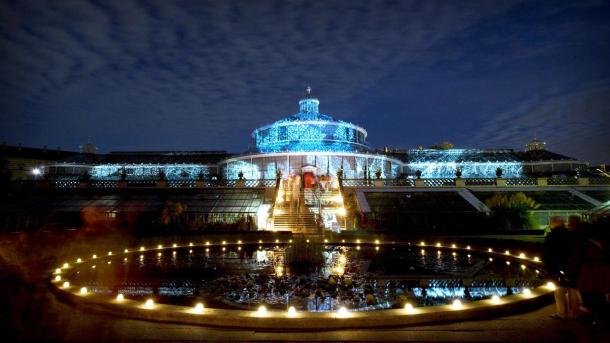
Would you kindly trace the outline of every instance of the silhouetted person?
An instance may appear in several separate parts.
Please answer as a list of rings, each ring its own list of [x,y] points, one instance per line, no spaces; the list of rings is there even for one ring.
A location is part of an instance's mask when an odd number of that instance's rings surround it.
[[[557,312],[551,316],[554,318],[568,318],[567,294],[565,273],[567,264],[568,251],[570,247],[569,242],[569,233],[565,225],[562,217],[556,216],[550,218],[550,233],[545,237],[544,246],[543,259],[549,276],[554,279],[557,286],[555,293],[555,300]]]

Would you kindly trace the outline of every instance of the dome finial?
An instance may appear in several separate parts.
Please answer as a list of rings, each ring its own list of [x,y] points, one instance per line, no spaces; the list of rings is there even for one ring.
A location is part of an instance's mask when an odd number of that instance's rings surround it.
[[[306,95],[311,95],[311,90],[312,90],[310,85],[307,85],[306,90]]]

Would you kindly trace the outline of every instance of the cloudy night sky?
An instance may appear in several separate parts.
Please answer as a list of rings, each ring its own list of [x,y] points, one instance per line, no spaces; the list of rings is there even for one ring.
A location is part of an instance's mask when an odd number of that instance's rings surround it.
[[[122,150],[226,150],[240,153],[249,148],[252,129],[294,113],[307,84],[320,99],[320,112],[366,127],[370,144],[376,147],[413,148],[447,140],[459,147],[520,148],[536,134],[550,150],[596,163],[610,161],[610,2],[606,1],[261,1],[67,1],[1,1],[0,9],[0,140],[12,145],[60,147],[75,150],[90,138],[103,152]]]

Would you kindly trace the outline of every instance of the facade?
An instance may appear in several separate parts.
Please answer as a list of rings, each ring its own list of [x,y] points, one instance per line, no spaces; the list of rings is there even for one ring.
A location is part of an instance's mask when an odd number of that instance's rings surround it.
[[[534,140],[528,144],[526,151],[515,151],[511,149],[441,149],[375,150],[367,144],[367,131],[358,125],[336,119],[319,111],[320,102],[308,88],[305,95],[299,102],[299,109],[297,113],[252,131],[254,149],[242,154],[231,154],[224,151],[164,152],[114,152],[103,155],[95,154],[95,149],[91,147],[85,153],[62,160],[46,167],[45,173],[51,178],[66,179],[76,179],[86,173],[94,180],[117,180],[122,177],[135,180],[157,179],[161,176],[168,180],[236,180],[242,178],[249,180],[273,180],[280,173],[284,178],[300,174],[303,167],[314,168],[316,175],[334,177],[340,169],[344,179],[380,179],[415,178],[417,174],[423,179],[455,178],[458,170],[462,178],[495,178],[500,169],[503,178],[559,174],[564,175],[587,169],[587,164],[576,159],[547,151],[542,141]]]

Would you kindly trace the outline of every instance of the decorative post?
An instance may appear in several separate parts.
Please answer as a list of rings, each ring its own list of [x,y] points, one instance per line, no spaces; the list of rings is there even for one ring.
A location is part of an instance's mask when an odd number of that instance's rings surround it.
[[[465,180],[461,178],[462,174],[462,171],[460,167],[459,167],[457,168],[456,169],[455,175],[456,177],[455,182],[455,186],[458,187],[465,187]]]
[[[503,171],[502,168],[498,167],[496,170],[496,178],[495,183],[497,187],[503,187],[507,186],[505,178],[502,178]]]
[[[375,171],[375,175],[376,179],[374,181],[374,186],[377,187],[383,187],[384,183],[382,179],[381,181],[381,175],[382,173],[380,169],[378,169]]]
[[[198,177],[195,183],[196,184],[196,188],[201,188],[205,187],[205,179],[204,181],[205,176],[202,170],[198,173]]]
[[[246,187],[245,182],[243,171],[240,170],[238,174],[238,180],[236,180],[236,187],[240,188],[244,188]]]
[[[126,168],[122,167],[119,173],[120,180],[119,180],[118,184],[118,188],[123,189],[128,187],[127,176]]]
[[[416,170],[415,174],[416,178],[415,183],[415,187],[425,187],[424,180],[421,179],[422,172],[420,170]]]
[[[163,188],[167,187],[166,173],[162,170],[164,169],[159,169],[158,175],[158,179],[155,186],[157,187],[155,188]]]

